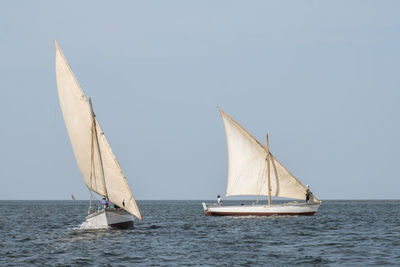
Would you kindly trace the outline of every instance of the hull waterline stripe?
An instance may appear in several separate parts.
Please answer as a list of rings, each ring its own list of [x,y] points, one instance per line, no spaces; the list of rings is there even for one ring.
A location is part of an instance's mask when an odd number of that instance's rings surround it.
[[[207,216],[275,216],[311,216],[315,215],[315,212],[310,212],[292,213],[287,213],[283,212],[283,213],[272,212],[268,213],[269,212],[212,212],[206,211],[205,214]]]

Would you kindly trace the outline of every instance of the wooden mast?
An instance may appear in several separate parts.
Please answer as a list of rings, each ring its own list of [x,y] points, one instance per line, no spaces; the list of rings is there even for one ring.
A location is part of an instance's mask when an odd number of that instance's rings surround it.
[[[266,151],[267,157],[266,155],[267,167],[267,172],[268,190],[268,205],[271,206],[271,193],[270,176],[270,156],[269,149],[268,136],[268,132],[266,135]]]

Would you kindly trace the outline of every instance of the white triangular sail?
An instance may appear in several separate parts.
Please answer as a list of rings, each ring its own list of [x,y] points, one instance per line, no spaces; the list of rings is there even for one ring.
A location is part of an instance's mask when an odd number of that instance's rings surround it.
[[[55,42],[56,46],[56,73],[59,99],[64,119],[73,149],[75,157],[85,183],[89,189],[103,196],[107,196],[111,202],[123,208],[140,219],[142,219],[140,212],[122,171],[97,121],[93,116],[90,103],[86,98],[57,42]]]
[[[266,158],[267,154],[265,147],[231,117],[223,111],[219,110],[223,120],[226,136],[228,151],[228,176],[226,196],[243,195],[259,195],[268,196],[267,173],[267,163]],[[306,187],[295,177],[270,153],[270,166],[271,196],[299,199],[305,199]]]

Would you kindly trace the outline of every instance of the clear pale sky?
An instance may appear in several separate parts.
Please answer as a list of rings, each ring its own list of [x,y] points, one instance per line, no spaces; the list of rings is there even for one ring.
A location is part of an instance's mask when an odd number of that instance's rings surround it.
[[[91,96],[97,117],[125,174],[136,199],[215,199],[216,195],[226,193],[227,157],[224,129],[216,106],[220,106],[264,144],[266,131],[270,138],[270,149],[283,164],[321,199],[400,199],[399,150],[400,118],[400,1],[115,1],[8,1],[0,3],[0,106],[1,173],[0,199],[70,199],[71,192],[79,199],[88,199],[88,193],[76,164],[59,105],[56,84],[54,38],[58,41],[86,95]]]

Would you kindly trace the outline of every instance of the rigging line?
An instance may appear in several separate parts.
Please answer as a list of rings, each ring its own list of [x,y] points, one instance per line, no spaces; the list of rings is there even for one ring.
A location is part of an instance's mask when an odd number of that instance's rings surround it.
[[[266,135],[266,145],[265,147],[267,155],[266,154],[267,176],[267,181],[268,187],[267,185],[268,201],[268,205],[271,206],[272,204],[271,205],[272,199],[271,201],[271,196],[272,190],[271,192],[270,175],[270,152],[269,148],[268,133]]]
[[[90,183],[92,187],[92,175],[94,176],[94,180],[95,188],[97,189],[96,171],[94,159],[94,145],[95,139],[94,141],[95,130],[94,125],[92,122],[92,126],[91,133],[92,131],[91,146],[91,174],[90,179],[91,177]]]
[[[88,214],[90,214],[92,210],[92,201],[93,197],[92,192],[90,189],[93,185],[92,186],[93,174],[95,177],[94,156],[93,131],[93,124],[92,122],[91,134],[92,132],[91,145],[91,165],[90,170],[89,185],[87,185],[87,187],[89,191],[90,196],[90,200]],[[96,180],[95,178],[95,180],[95,185],[97,189]]]
[[[93,127],[93,125],[91,130],[92,130],[91,147],[91,170],[90,174],[89,181],[90,186],[92,186],[92,179],[94,167],[94,157],[93,140]],[[90,189],[89,190],[90,192]]]
[[[88,214],[90,214],[92,210],[92,200],[93,196],[91,190],[88,188],[90,196],[90,200]]]
[[[262,177],[262,180],[259,182],[261,182],[258,188],[258,194],[256,200],[256,204],[258,204],[260,200],[263,187],[264,184],[266,184],[266,176],[264,175],[262,175],[263,174],[266,172],[266,166],[265,164],[262,170],[261,175]]]
[[[105,196],[108,200],[108,194],[106,184],[104,172],[102,156],[100,147],[97,132],[96,125],[96,121],[94,121],[95,137],[97,146],[99,153],[100,163],[101,169],[103,180],[105,192]]]
[[[91,170],[89,184],[90,182],[90,187],[93,188],[93,180],[94,182],[94,189],[95,187],[97,191],[98,190],[97,187],[96,172],[94,155],[95,151],[94,150],[94,134],[95,128],[94,130],[94,125],[92,122],[92,126],[91,130],[92,134],[91,143]]]
[[[105,178],[103,164],[102,156],[98,138],[97,128],[96,127],[97,123],[95,117],[95,116],[92,105],[91,99],[90,96],[88,100],[89,102],[90,108],[92,116],[93,126],[92,126],[94,130],[94,135],[97,146],[97,148],[99,152],[100,163],[103,180],[105,195],[105,196],[108,200],[108,195]]]

